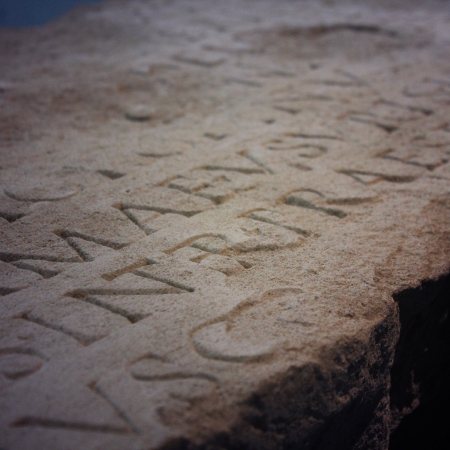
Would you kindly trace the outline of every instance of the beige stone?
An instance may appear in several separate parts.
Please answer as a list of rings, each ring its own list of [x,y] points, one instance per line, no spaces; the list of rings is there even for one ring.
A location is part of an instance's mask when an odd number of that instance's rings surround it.
[[[232,2],[112,0],[78,9],[42,27],[25,30],[0,30],[2,73],[0,83],[0,419],[0,448],[12,450],[288,449],[387,449],[390,431],[419,404],[422,392],[407,380],[398,388],[405,328],[401,314],[413,314],[405,295],[449,273],[450,237],[450,50],[449,6],[446,2],[237,0]],[[395,397],[401,389],[412,392],[408,405]],[[429,317],[438,328],[445,322],[443,314]],[[427,298],[421,298],[416,308],[428,308]]]

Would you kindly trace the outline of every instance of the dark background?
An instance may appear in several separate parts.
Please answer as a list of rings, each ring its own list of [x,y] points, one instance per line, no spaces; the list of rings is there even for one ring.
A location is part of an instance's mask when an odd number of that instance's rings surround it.
[[[0,27],[22,27],[27,26],[40,25],[60,15],[74,7],[80,4],[93,3],[97,3],[103,0],[0,0]]]

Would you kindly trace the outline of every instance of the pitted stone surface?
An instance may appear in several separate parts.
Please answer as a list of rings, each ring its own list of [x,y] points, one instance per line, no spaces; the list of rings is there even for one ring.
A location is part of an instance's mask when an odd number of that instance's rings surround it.
[[[0,220],[0,411],[0,448],[10,450],[210,448],[274,449],[295,448],[386,449],[390,429],[402,412],[389,410],[389,371],[398,334],[398,315],[392,294],[448,272],[450,245],[450,10],[446,2],[361,2],[240,0],[232,1],[110,1],[77,11],[39,29],[1,31],[0,130],[1,167]],[[370,413],[358,431],[337,436],[334,448],[319,440],[335,416],[357,405]]]

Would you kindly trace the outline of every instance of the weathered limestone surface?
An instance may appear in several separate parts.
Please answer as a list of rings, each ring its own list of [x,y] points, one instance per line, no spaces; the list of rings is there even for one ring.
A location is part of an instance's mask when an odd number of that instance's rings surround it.
[[[40,29],[1,30],[0,123],[1,178],[0,209],[0,311],[0,447],[5,450],[246,449],[387,449],[389,432],[420,400],[420,385],[405,408],[390,407],[390,371],[400,330],[398,307],[392,295],[448,273],[450,248],[450,8],[447,2],[208,1],[204,0],[142,1],[113,1],[74,12]]]

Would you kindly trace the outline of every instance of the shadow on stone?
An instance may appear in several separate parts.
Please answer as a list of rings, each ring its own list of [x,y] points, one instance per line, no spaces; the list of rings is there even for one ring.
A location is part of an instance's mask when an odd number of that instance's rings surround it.
[[[398,294],[395,298],[399,306],[401,330],[391,374],[392,379],[391,396],[391,409],[393,416],[393,425],[399,425],[391,436],[390,450],[434,448],[434,450],[448,448],[450,440],[450,388],[448,380],[450,379],[450,274],[435,281],[424,282],[419,288],[406,290]]]

